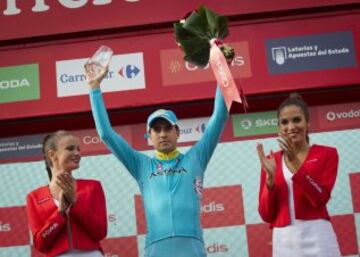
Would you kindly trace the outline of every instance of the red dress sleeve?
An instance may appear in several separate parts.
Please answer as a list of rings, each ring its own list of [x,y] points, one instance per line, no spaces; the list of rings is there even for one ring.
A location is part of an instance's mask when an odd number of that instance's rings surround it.
[[[276,216],[277,209],[276,188],[276,181],[274,181],[274,185],[270,190],[266,184],[266,173],[262,168],[261,173],[260,181],[259,198],[259,202],[258,211],[262,219],[266,222],[271,223],[275,220]]]
[[[81,192],[77,195],[77,199],[70,211],[70,216],[75,219],[78,224],[81,225],[84,230],[94,241],[99,241],[105,238],[107,234],[107,222],[106,205],[104,192],[101,185],[99,181],[91,181],[94,182],[91,186],[89,186],[85,192]]]
[[[326,147],[326,148],[318,149],[324,153],[319,158],[323,159],[321,161],[322,165],[315,171],[320,173],[320,176],[315,176],[308,170],[308,166],[305,164],[302,165],[298,171],[294,174],[292,178],[294,183],[298,184],[301,189],[305,195],[309,200],[312,206],[316,207],[321,206],[326,206],[326,205],[330,198],[332,189],[333,189],[336,180],[339,160],[337,150],[334,148]]]
[[[44,205],[39,205],[37,200],[33,193],[27,194],[27,212],[29,223],[33,238],[33,243],[35,248],[41,252],[47,252],[54,242],[63,231],[66,227],[66,220],[55,207],[53,211],[51,210],[43,210]]]

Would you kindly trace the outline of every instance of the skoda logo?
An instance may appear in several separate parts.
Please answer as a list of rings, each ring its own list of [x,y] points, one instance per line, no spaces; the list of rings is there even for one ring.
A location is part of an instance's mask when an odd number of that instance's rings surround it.
[[[247,119],[243,119],[240,123],[240,126],[245,130],[247,130],[251,128],[252,124],[251,120]]]

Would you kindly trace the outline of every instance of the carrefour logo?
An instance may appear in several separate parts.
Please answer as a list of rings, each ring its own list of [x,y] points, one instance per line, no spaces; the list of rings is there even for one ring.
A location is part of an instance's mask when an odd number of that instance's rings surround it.
[[[203,134],[205,131],[206,127],[206,123],[201,123],[199,124],[194,126],[193,124],[191,127],[183,127],[185,128],[180,127],[180,135],[189,135],[193,133]]]
[[[202,123],[200,124],[196,127],[196,131],[199,133],[204,133],[206,128],[206,123]]]
[[[133,65],[127,65],[119,70],[118,74],[123,77],[128,79],[132,79],[136,77],[140,72],[141,71],[137,66]]]
[[[39,87],[39,71],[38,64],[27,64],[29,65],[24,65],[5,67],[0,68],[0,103],[13,102],[21,101],[38,99],[40,98]]]
[[[112,60],[109,66],[109,71],[107,75],[104,79],[101,86],[102,86],[102,92],[124,91],[128,90],[143,89],[145,88],[145,79],[143,59],[143,53],[134,53],[130,54],[118,55],[113,56]],[[86,82],[86,78],[84,72],[84,64],[87,60],[87,58],[82,59],[59,61],[56,62],[57,81],[58,96],[60,97],[80,95],[88,94],[89,89]]]
[[[269,112],[264,112],[249,114],[243,114],[233,115],[233,124],[234,136],[247,136],[265,134],[271,134],[277,131],[278,124],[278,120],[276,116],[277,115],[275,111]]]

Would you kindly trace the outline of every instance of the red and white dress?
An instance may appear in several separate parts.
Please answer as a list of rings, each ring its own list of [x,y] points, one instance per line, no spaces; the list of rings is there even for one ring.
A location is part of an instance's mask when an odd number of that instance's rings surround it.
[[[336,178],[338,163],[338,156],[335,148],[317,145],[313,145],[310,149],[307,157],[298,171],[294,175],[285,165],[283,152],[276,152],[275,157],[277,169],[275,175],[274,186],[270,191],[265,184],[266,176],[265,171],[262,171],[259,198],[259,212],[264,221],[268,222],[273,229],[273,257],[337,257],[341,256],[335,234],[326,208],[326,204],[330,198],[332,188],[333,188]]]
[[[89,253],[94,254],[90,256],[101,256],[102,252],[100,241],[106,237],[107,231],[107,221],[105,197],[102,187],[99,181],[78,179],[76,181],[77,199],[70,209],[66,216],[59,213],[48,186],[43,186],[33,191],[27,195],[27,212],[33,239],[34,247],[41,252],[45,253],[46,257],[63,256],[89,256],[83,254]]]

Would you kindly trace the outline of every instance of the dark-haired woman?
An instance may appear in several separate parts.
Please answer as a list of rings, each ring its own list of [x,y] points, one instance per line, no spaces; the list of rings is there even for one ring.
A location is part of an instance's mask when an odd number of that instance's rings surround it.
[[[45,137],[43,144],[43,150],[46,166],[50,180],[49,184],[41,187],[33,191],[27,195],[27,211],[35,248],[48,256],[75,257],[85,256],[88,257],[99,257],[103,256],[102,249],[99,242],[104,239],[107,233],[107,221],[105,199],[103,190],[100,182],[94,180],[74,179],[72,172],[79,167],[81,158],[80,154],[79,139],[65,131],[59,131]]]
[[[338,156],[336,148],[320,145],[310,144],[309,135],[309,111],[307,105],[298,94],[292,94],[278,107],[279,146],[281,150],[275,153],[271,152],[269,156],[265,155],[262,144],[257,144],[257,151],[262,168],[259,195],[259,213],[263,220],[268,223],[273,230],[273,257],[336,257],[341,256],[336,238],[326,206],[330,198],[337,174],[338,164]]]

